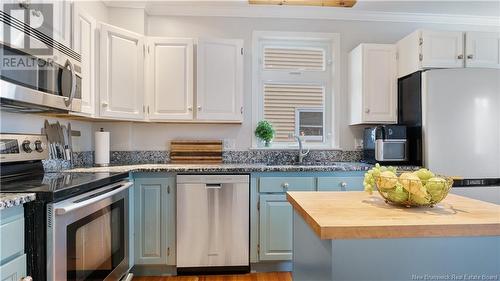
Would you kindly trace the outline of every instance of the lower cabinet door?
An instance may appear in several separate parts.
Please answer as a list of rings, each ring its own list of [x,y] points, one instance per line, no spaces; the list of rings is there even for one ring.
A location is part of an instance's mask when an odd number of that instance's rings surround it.
[[[278,195],[269,195],[260,195],[260,243],[259,260],[292,260],[292,207],[286,199],[286,195],[282,194]]]
[[[169,264],[171,260],[170,256],[174,254],[171,243],[174,239],[169,228],[175,226],[170,218],[171,212],[170,205],[175,182],[174,178],[136,178],[134,181],[134,198],[135,202],[134,206],[135,244],[135,264],[140,264],[144,265],[149,264],[162,265]]]
[[[0,267],[0,275],[1,281],[17,281],[22,280],[25,276],[26,278],[26,255],[24,254],[7,263],[1,266]]]

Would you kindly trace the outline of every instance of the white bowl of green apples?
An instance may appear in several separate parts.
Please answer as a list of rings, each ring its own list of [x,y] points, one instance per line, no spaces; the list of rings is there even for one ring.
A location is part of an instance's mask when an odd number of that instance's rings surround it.
[[[374,167],[365,173],[364,182],[363,182],[365,190],[371,194],[375,187],[387,203],[409,207],[432,207],[443,200],[447,195],[453,184],[453,180],[449,177],[437,175],[427,169],[423,168],[412,172],[398,172],[395,167],[387,166],[389,167],[382,166],[377,163]]]

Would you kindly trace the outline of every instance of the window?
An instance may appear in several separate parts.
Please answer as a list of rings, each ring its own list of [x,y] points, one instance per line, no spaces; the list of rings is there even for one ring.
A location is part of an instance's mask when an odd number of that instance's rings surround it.
[[[324,119],[323,121],[324,112],[323,108],[297,108],[295,116],[296,119],[295,124],[295,135],[303,136],[304,140],[323,142],[324,138]]]
[[[272,124],[276,132],[273,144],[274,148],[287,148],[295,145],[294,135],[301,136],[312,147],[336,147],[338,142],[338,135],[335,131],[334,112],[334,89],[338,89],[337,76],[333,69],[338,69],[338,62],[334,60],[334,54],[338,53],[338,34],[263,32],[254,32],[253,43],[254,52],[253,65],[253,117],[254,129],[259,120],[265,119]],[[258,143],[254,137],[253,143],[256,147]]]

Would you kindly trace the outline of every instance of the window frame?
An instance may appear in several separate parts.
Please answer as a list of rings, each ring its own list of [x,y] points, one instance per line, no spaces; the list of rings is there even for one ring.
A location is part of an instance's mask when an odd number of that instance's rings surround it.
[[[293,141],[275,143],[269,148],[259,146],[259,141],[253,133],[258,122],[263,119],[263,89],[264,83],[282,83],[285,81],[264,81],[261,77],[261,73],[264,68],[262,55],[261,42],[265,40],[291,40],[307,42],[319,42],[328,44],[329,48],[328,56],[331,63],[327,62],[327,67],[331,67],[328,79],[328,85],[324,85],[325,89],[325,97],[323,117],[324,121],[324,141],[307,143],[308,148],[315,149],[340,149],[339,121],[340,117],[340,71],[341,67],[340,46],[340,33],[294,32],[268,31],[254,31],[252,35],[252,126],[251,140],[252,145],[251,149],[297,149],[297,143]],[[304,83],[310,83],[314,81],[305,80]],[[305,76],[308,71],[303,69]],[[267,71],[281,71],[279,70],[264,70]],[[294,80],[293,83],[301,83]]]
[[[295,111],[295,132],[294,132],[296,136],[300,136],[300,116],[299,118],[300,113],[305,112],[321,112],[322,114],[322,125],[323,135],[321,136],[301,136],[305,141],[310,140],[316,143],[319,142],[324,143],[325,137],[325,126],[326,128],[325,119],[325,108],[309,107],[306,107],[302,108],[296,108]],[[313,126],[308,126],[311,127]]]

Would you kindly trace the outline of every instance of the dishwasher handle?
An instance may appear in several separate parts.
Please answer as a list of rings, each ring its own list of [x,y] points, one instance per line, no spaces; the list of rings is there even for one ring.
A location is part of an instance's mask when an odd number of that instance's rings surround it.
[[[220,183],[206,183],[205,186],[207,189],[218,189],[222,188],[222,184]]]

